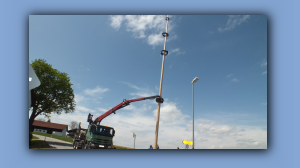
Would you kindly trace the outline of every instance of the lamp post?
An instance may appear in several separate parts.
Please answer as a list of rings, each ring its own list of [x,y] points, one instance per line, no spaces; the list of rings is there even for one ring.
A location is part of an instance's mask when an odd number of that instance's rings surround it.
[[[133,132],[134,144],[134,150],[135,148],[135,142],[136,136],[135,132]]]
[[[194,83],[198,81],[200,79],[197,77],[195,77],[192,82],[192,91],[193,105],[193,144],[192,149],[194,149]]]

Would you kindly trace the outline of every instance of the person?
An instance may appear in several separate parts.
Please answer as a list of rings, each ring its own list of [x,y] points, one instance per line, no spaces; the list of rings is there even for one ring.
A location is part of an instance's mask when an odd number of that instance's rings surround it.
[[[93,115],[89,114],[89,119],[88,120],[90,124],[93,124],[93,120],[92,119]]]
[[[157,149],[159,149],[159,145],[157,145]]]
[[[179,147],[176,148],[179,149]]]
[[[151,144],[149,149],[153,149],[152,145]]]

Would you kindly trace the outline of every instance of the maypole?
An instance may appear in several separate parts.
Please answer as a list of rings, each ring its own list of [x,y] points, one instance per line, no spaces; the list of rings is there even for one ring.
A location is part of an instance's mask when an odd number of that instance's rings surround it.
[[[168,31],[168,27],[169,15],[167,15],[166,20],[167,21],[166,28],[166,32],[162,33],[162,36],[165,37],[164,50],[161,51],[161,55],[163,55],[162,66],[161,75],[160,86],[159,95],[161,99],[162,85],[163,80],[164,64],[165,57],[168,53],[168,51],[166,51],[166,47],[167,37],[169,36]],[[155,140],[154,145],[154,149],[157,149],[157,145],[158,133],[159,125],[160,109],[160,104],[163,102],[158,102],[157,118],[156,123]]]

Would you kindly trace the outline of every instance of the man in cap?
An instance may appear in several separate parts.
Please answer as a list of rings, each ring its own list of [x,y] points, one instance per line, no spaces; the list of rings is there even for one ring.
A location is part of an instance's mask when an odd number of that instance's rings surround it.
[[[90,124],[93,124],[93,120],[92,119],[93,115],[89,114],[88,121]]]

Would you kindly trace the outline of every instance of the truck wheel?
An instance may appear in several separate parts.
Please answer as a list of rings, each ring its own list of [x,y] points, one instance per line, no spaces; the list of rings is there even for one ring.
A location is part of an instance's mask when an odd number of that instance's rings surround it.
[[[84,146],[84,143],[83,143],[80,141],[77,143],[78,149],[83,149]],[[81,146],[79,147],[79,145]],[[81,145],[80,144],[81,144]]]

